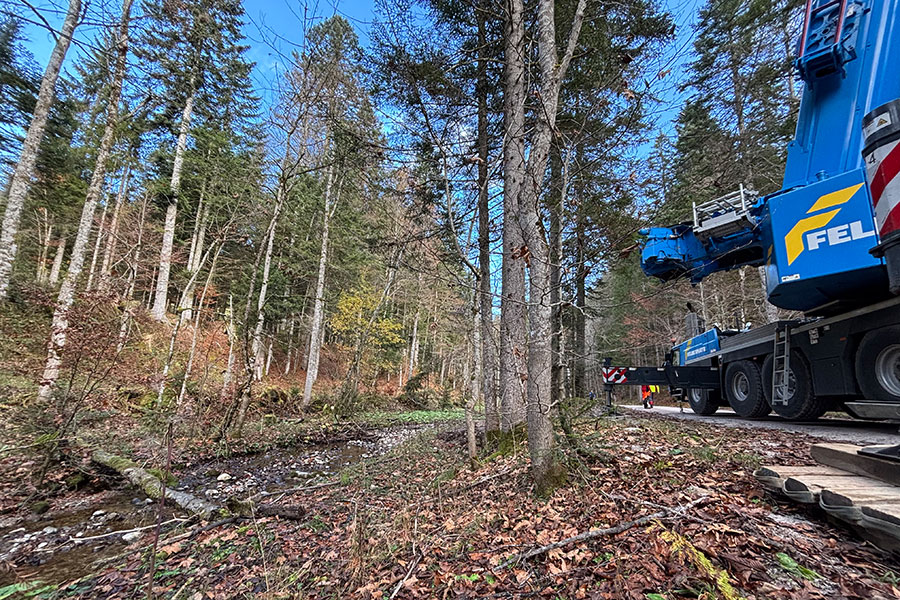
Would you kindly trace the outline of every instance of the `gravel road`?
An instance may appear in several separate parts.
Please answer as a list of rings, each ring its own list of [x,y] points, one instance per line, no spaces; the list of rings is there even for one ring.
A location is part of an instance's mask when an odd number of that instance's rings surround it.
[[[754,429],[772,429],[796,432],[818,437],[831,441],[853,443],[859,445],[888,444],[900,444],[900,435],[897,423],[875,422],[835,418],[824,418],[814,422],[789,422],[773,416],[757,420],[746,420],[740,418],[728,409],[721,409],[713,416],[703,416],[695,414],[686,405],[683,414],[677,407],[659,406],[647,410],[639,406],[621,406],[620,408],[636,414],[654,413],[664,415],[671,418],[702,422],[721,426]]]

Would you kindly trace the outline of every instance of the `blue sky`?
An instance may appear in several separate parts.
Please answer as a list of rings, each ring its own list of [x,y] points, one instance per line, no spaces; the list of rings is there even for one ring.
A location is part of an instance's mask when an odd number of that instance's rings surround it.
[[[362,44],[368,45],[370,25],[377,17],[375,0],[310,0],[306,5],[296,0],[245,0],[244,5],[248,21],[244,29],[250,45],[249,58],[257,64],[254,75],[256,85],[264,97],[269,81],[283,62],[282,57],[299,48],[302,41],[304,26],[338,13],[347,18],[356,28]],[[658,129],[670,135],[674,133],[672,122],[680,107],[683,95],[677,89],[677,83],[682,80],[684,63],[689,56],[696,12],[702,0],[660,0],[664,7],[672,14],[676,24],[676,39],[659,59],[659,70],[671,69],[671,73],[656,91],[662,101],[659,111]],[[88,5],[87,22],[76,31],[76,43],[67,57],[67,65],[71,65],[75,58],[98,32],[97,28],[90,23],[113,21],[119,10],[120,0],[82,0]],[[45,65],[52,49],[53,39],[43,28],[33,24],[26,24],[25,33],[29,40],[28,46],[40,68]],[[64,15],[65,0],[41,0],[33,5],[53,27],[58,28]],[[33,13],[17,0],[10,0],[13,5],[19,4],[20,10],[28,18],[33,18]]]

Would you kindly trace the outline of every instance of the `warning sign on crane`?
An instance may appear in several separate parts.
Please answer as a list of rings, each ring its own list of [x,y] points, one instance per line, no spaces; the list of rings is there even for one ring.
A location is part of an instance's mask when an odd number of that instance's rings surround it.
[[[627,382],[627,375],[626,377],[627,368],[623,367],[609,367],[602,370],[603,383],[608,384],[623,384]]]

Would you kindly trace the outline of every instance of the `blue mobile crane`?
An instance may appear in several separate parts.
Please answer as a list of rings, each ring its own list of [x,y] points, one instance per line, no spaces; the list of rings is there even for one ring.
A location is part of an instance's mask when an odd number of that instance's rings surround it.
[[[668,384],[687,396],[694,413],[711,414],[727,403],[741,417],[758,418],[773,412],[789,420],[814,420],[829,410],[844,410],[859,418],[900,419],[900,175],[900,0],[807,0],[795,65],[804,85],[795,138],[789,145],[782,190],[761,197],[743,188],[710,202],[694,205],[692,221],[671,226],[644,228],[641,262],[645,274],[667,281],[684,277],[697,284],[710,274],[746,266],[764,266],[769,303],[804,314],[802,318],[771,323],[748,331],[723,331],[716,327],[696,334],[672,349],[665,366],[612,370],[611,382]]]

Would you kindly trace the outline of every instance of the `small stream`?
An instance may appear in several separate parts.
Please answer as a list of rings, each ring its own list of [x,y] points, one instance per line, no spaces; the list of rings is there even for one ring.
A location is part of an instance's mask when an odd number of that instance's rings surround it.
[[[47,584],[65,584],[95,571],[98,565],[127,551],[127,546],[142,539],[149,540],[160,510],[155,502],[123,482],[120,487],[80,497],[66,506],[66,511],[52,511],[3,528],[0,522],[0,567],[5,563],[13,567],[12,571],[0,570],[0,588],[18,580],[39,580]],[[204,462],[173,472],[178,481],[177,488],[219,503],[229,496],[244,497],[263,491],[271,492],[311,484],[334,476],[343,468],[385,453],[431,426],[405,426],[374,431],[372,438],[302,447],[274,449],[261,453],[236,456]],[[162,519],[166,521],[187,516],[176,507],[165,506]],[[148,528],[139,532],[128,532],[141,527]]]

